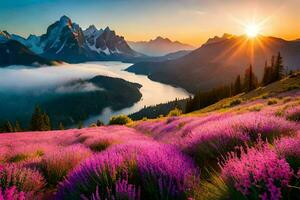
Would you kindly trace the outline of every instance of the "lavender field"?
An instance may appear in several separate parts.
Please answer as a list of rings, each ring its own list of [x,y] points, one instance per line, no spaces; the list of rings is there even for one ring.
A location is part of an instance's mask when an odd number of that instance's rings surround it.
[[[186,116],[168,117],[151,120],[144,120],[132,123],[127,126],[108,126],[60,131],[12,133],[0,134],[0,199],[7,200],[41,199],[134,200],[144,199],[148,200],[215,199],[300,199],[300,93],[294,92],[272,98],[264,98],[250,101],[221,110],[199,114],[190,114]]]

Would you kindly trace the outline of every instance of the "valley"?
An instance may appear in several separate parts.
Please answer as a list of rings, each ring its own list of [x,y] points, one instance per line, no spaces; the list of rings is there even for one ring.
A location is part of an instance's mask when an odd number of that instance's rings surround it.
[[[299,57],[300,41],[287,41],[280,38],[260,36],[253,38],[249,38],[245,35],[237,36],[228,34],[224,34],[221,38],[217,36],[208,40],[205,44],[185,56],[173,60],[158,62],[141,62],[129,67],[127,71],[139,74],[145,74],[152,80],[184,88],[193,94],[199,90],[208,90],[222,85],[229,84],[238,75],[243,75],[245,69],[252,63],[255,74],[261,79],[263,74],[264,67],[266,62],[270,66],[272,56],[276,56],[280,52],[283,58],[284,69],[286,73],[290,71],[299,69],[300,64]]]
[[[138,111],[144,107],[170,101],[176,98],[186,98],[189,94],[184,90],[149,80],[145,75],[136,75],[123,70],[132,64],[117,62],[90,62],[92,63],[73,64],[69,64],[37,68],[29,68],[25,66],[17,66],[0,69],[0,74],[3,78],[0,81],[0,91],[1,95],[0,104],[1,116],[0,120],[2,124],[7,120],[14,122],[19,121],[24,128],[28,126],[35,105],[40,105],[49,115],[52,121],[53,128],[58,127],[59,123],[63,123],[66,127],[75,126],[80,122],[87,126],[95,122],[99,119],[106,123],[109,121],[110,117],[119,113],[126,114],[130,114]]]
[[[276,188],[277,193],[265,188],[261,191],[277,197],[297,199],[299,192],[299,163],[293,161],[299,159],[299,138],[300,74],[298,73],[260,89],[248,93],[225,99],[207,108],[186,115],[162,117],[156,119],[131,122],[126,125],[114,125],[88,128],[53,131],[25,132],[0,134],[0,163],[5,163],[0,169],[0,178],[10,184],[18,184],[18,189],[6,187],[5,194],[9,192],[16,197],[24,197],[28,199],[81,199],[81,197],[91,197],[95,194],[102,197],[121,194],[129,197],[133,200],[144,199],[167,199],[171,197],[179,200],[190,199],[203,200],[225,198],[241,199],[253,194],[256,200],[261,193],[250,194],[239,188],[235,183],[242,183],[246,190],[254,189],[260,191],[267,181],[271,188]],[[168,190],[168,185],[161,185],[162,178],[172,183],[173,191]],[[130,188],[139,188],[124,192],[118,188],[120,183]],[[238,104],[230,104],[238,98],[242,100]],[[107,186],[117,188],[116,190],[106,190]],[[122,172],[128,173],[122,180]],[[1,174],[10,174],[7,178]],[[20,182],[24,176],[26,181]],[[149,184],[156,187],[150,189]]]
[[[10,0],[0,2],[0,200],[300,200],[300,28],[300,0],[230,0],[226,1],[206,0],[90,0]]]

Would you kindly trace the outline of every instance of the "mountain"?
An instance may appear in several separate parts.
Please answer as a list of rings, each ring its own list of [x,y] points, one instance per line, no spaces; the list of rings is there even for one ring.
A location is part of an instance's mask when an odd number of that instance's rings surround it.
[[[261,78],[263,73],[265,61],[270,60],[272,55],[276,55],[279,51],[283,57],[284,65],[288,67],[288,70],[300,69],[300,41],[288,41],[278,38],[272,37],[258,36],[257,38],[251,39],[243,35],[239,36],[225,34],[221,37],[215,37],[210,39],[199,48],[193,51],[187,55],[178,59],[161,62],[148,62],[138,63],[128,68],[127,71],[149,75],[149,79],[185,88],[190,92],[194,92],[200,89],[202,90],[206,90],[225,84],[232,82],[236,76],[240,74],[242,75],[247,67],[252,63],[254,67],[254,71],[259,78]]]
[[[161,57],[166,60],[171,60],[180,58],[187,55],[193,51],[187,50],[182,50],[180,51],[179,51],[167,54],[164,56]]]
[[[124,38],[124,37],[116,35],[115,31],[109,29],[109,28],[97,30],[95,26],[91,25],[88,29],[84,30],[77,24],[73,22],[68,16],[62,16],[59,20],[49,26],[46,33],[40,36],[31,35],[26,39],[16,35],[12,37],[21,43],[37,54],[48,59],[62,60],[66,62],[75,63],[87,61],[106,60],[120,60],[129,57],[136,57],[141,55],[130,48]]]
[[[174,42],[167,38],[163,38],[159,36],[156,39],[148,41],[134,42],[128,42],[129,44],[134,50],[150,56],[163,56],[167,54],[172,53],[183,50],[193,50],[194,48],[193,46],[186,44],[181,43],[177,41],[174,41]]]
[[[125,40],[123,36],[120,36],[116,35],[115,31],[112,30],[108,27],[103,30],[104,29],[97,30],[97,28],[93,25],[92,24],[89,28],[84,31],[84,34],[88,47],[92,50],[100,54],[111,55],[119,55],[117,54],[124,55],[130,57],[130,56],[134,57],[139,55],[138,53],[131,49]]]
[[[48,65],[53,64],[46,59],[45,59],[37,55],[30,50],[25,46],[19,42],[13,39],[12,40],[13,36],[11,35],[6,31],[0,31],[0,67],[2,67],[12,65],[39,65],[46,64]]]
[[[0,42],[2,43],[6,42],[11,39],[11,35],[6,31],[0,31]]]

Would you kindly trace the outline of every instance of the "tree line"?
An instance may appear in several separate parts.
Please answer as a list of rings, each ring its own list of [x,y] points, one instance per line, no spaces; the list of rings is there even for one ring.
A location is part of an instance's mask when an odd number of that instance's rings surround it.
[[[186,103],[185,111],[186,113],[201,109],[215,103],[224,98],[234,96],[243,92],[249,92],[255,89],[260,86],[264,86],[282,79],[284,76],[284,72],[283,59],[280,52],[276,56],[272,56],[270,66],[267,61],[265,62],[264,73],[261,82],[259,82],[257,77],[253,71],[253,67],[252,64],[245,70],[243,80],[240,75],[237,76],[234,82],[229,85],[215,88],[209,91],[201,92],[203,91],[198,91],[194,96],[189,98]]]
[[[13,132],[19,132],[27,130],[34,131],[47,131],[52,129],[50,118],[46,112],[42,110],[40,106],[38,105],[37,104],[32,115],[29,126],[29,129],[23,129],[18,121],[14,122],[16,123],[11,123],[10,121],[6,121],[1,127],[0,125],[0,132],[8,132],[6,133]],[[63,125],[61,124],[59,126],[61,130],[63,127]]]

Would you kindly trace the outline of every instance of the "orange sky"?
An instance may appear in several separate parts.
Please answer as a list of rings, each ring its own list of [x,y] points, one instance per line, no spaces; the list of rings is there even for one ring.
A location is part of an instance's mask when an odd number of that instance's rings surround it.
[[[244,23],[252,21],[254,16],[257,23],[266,19],[268,19],[263,26],[261,34],[266,35],[270,35],[287,39],[295,39],[300,38],[300,0],[115,0],[111,1],[101,0],[27,0],[25,1],[5,1],[1,2],[0,13],[0,30],[6,30],[12,33],[23,35],[25,37],[32,33],[38,35],[45,33],[48,26],[57,20],[63,15],[67,15],[75,22],[79,24],[82,28],[86,28],[90,25],[93,24],[100,28],[108,26],[118,34],[125,36],[125,39],[133,41],[148,40],[161,36],[198,46],[205,42],[208,38],[217,35],[221,36],[224,32],[239,35],[244,33],[244,27],[237,22]]]
[[[136,24],[132,24],[132,27],[126,30],[127,24],[119,28],[124,30],[123,35],[130,40],[147,40],[153,38],[159,33],[164,37],[168,37],[173,40],[177,40],[197,46],[203,43],[210,37],[217,35],[221,36],[225,32],[239,35],[245,33],[245,29],[240,23],[248,24],[254,21],[256,23],[264,22],[261,27],[261,34],[268,36],[272,36],[281,37],[288,40],[291,40],[300,38],[300,0],[280,1],[272,0],[274,1],[250,1],[245,1],[237,3],[237,1],[227,1],[227,4],[222,4],[212,5],[202,10],[197,10],[189,9],[180,11],[172,14],[165,13],[164,20],[159,20],[163,18],[159,15],[151,20],[154,24],[138,31],[135,28]]]

